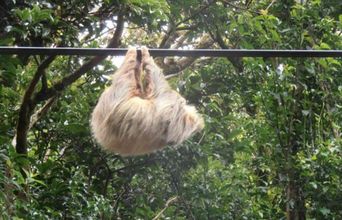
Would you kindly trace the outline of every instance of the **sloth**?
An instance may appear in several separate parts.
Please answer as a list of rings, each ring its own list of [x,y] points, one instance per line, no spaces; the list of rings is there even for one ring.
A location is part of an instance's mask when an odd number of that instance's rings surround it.
[[[136,48],[129,48],[123,63],[113,76],[111,86],[106,89],[101,95],[96,106],[92,112],[91,123],[92,134],[104,150],[124,156],[132,156],[148,154],[160,149],[168,145],[178,145],[195,133],[201,131],[204,127],[204,121],[201,115],[196,111],[195,107],[188,105],[183,97],[169,86],[161,70],[154,62],[145,46],[141,50],[141,62],[138,58]]]

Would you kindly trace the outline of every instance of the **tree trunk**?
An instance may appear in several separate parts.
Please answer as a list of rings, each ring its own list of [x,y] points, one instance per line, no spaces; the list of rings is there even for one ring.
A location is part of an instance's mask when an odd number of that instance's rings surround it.
[[[287,154],[288,168],[287,175],[288,179],[286,195],[287,202],[286,206],[286,210],[287,220],[305,220],[306,218],[305,199],[303,193],[302,186],[302,182],[299,174],[295,167],[293,159],[293,156],[297,154],[298,152],[299,147],[296,141],[292,140],[292,148],[289,149],[291,149],[290,154]]]
[[[287,204],[286,206],[287,220],[304,220],[306,219],[305,200],[301,192],[301,188],[295,179],[290,179],[287,188]]]

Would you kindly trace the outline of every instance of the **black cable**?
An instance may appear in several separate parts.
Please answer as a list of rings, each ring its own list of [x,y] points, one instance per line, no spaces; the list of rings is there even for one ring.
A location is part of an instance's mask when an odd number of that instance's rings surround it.
[[[258,49],[196,49],[188,50],[166,49],[149,49],[150,54],[153,56],[170,56],[193,57],[263,57],[342,57],[342,50],[280,50]],[[74,48],[60,47],[56,48],[38,47],[12,47],[0,46],[0,54],[13,54],[36,55],[69,55],[92,56],[105,56],[110,55],[119,56],[123,55],[127,52],[128,48]]]

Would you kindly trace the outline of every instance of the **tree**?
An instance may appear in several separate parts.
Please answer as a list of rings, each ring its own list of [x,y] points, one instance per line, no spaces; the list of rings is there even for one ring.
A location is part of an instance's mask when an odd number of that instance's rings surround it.
[[[89,126],[89,115],[98,97],[108,82],[109,76],[116,68],[111,59],[106,57],[44,56],[0,56],[0,110],[1,114],[0,135],[0,218],[99,218],[103,219],[130,218],[229,219],[272,219],[276,218],[299,219],[311,218],[324,219],[341,219],[341,126],[341,59],[325,58],[314,59],[256,58],[156,58],[171,84],[204,114],[206,121],[206,130],[176,149],[167,149],[152,155],[130,158],[103,153],[91,137]],[[0,8],[0,45],[95,47],[126,47],[130,45],[146,45],[153,48],[210,48],[341,49],[341,19],[337,10],[338,2],[305,1],[301,4],[294,1],[200,1],[196,0],[186,1],[95,0],[61,2],[52,0],[26,1],[5,1]]]

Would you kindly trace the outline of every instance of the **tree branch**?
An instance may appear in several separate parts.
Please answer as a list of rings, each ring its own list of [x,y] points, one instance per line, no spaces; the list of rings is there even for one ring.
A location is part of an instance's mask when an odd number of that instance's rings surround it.
[[[168,26],[168,27],[164,36],[163,37],[163,38],[160,44],[159,43],[159,48],[168,48],[170,46],[171,42],[174,37],[171,39],[170,39],[173,34],[175,33],[175,29],[172,23],[171,22]]]
[[[169,75],[177,73],[182,71],[188,67],[196,61],[197,57],[187,57],[185,58],[181,58],[178,62],[174,63],[171,64],[173,65],[166,65],[166,64],[162,66],[164,74],[167,75]],[[205,48],[209,48],[214,42],[208,35],[204,35],[201,39],[199,43],[195,48],[196,49]]]
[[[202,12],[208,8],[213,4],[216,3],[216,0],[214,0],[212,1],[207,4],[200,6],[193,14],[186,18],[176,24],[176,27],[183,23],[184,23],[194,18],[198,15],[202,13]]]
[[[47,102],[39,109],[30,117],[30,122],[27,130],[29,131],[36,123],[41,118],[47,113],[50,108],[55,102],[57,98],[57,96],[54,96],[47,100]],[[15,146],[16,146],[17,140],[17,133],[12,140],[12,145]]]
[[[239,11],[246,11],[256,14],[260,14],[259,12],[255,11],[252,10],[247,7],[249,6],[243,7],[239,6],[232,3],[234,1],[230,1],[224,0],[225,1],[221,1],[226,5],[224,6],[228,5],[238,10]]]
[[[173,197],[169,199],[168,200],[165,205],[165,207],[152,219],[154,220],[158,220],[166,209],[170,206],[170,204],[176,201],[177,201],[178,197],[179,196],[174,196],[176,197]]]
[[[174,44],[171,45],[171,49],[177,49],[183,45],[183,44],[187,39],[187,38],[191,32],[192,31],[181,31],[181,35],[177,38],[175,40]]]
[[[196,25],[194,25],[190,27],[179,27],[179,25],[183,24],[190,20],[194,18],[208,8],[217,1],[215,0],[212,1],[205,5],[200,6],[195,12],[188,17],[180,21],[175,24],[172,22],[172,18],[170,18],[170,23],[166,32],[159,46],[159,48],[169,48],[173,41],[180,36],[177,31],[182,30],[192,30],[198,26]]]
[[[217,42],[218,45],[223,49],[229,49],[229,48],[224,41],[217,27],[218,26],[214,26],[216,27],[216,33],[214,34],[210,29],[208,25],[206,25],[207,30],[212,39]],[[227,57],[227,58],[232,64],[237,72],[240,73],[243,71],[243,66],[241,58],[237,57]]]
[[[31,116],[30,124],[29,127],[29,131],[37,122],[37,121],[45,115],[55,102],[57,100],[57,96],[52,96],[54,97],[49,98],[46,103]]]
[[[169,79],[180,75],[177,73],[174,74],[172,74],[165,76],[165,79]]]
[[[265,10],[268,11],[270,7],[274,4],[276,0],[272,0],[272,1],[267,7]]]
[[[37,70],[26,91],[25,92],[21,106],[20,105],[19,117],[17,125],[16,138],[16,142],[15,146],[16,148],[16,152],[20,154],[26,154],[27,152],[27,133],[29,129],[30,119],[30,117],[36,105],[35,104],[32,100],[32,96],[38,83],[40,78],[44,74],[46,69],[52,62],[55,58],[55,56],[50,56],[41,63],[37,69]]]
[[[39,92],[35,97],[35,101],[38,102],[46,100],[52,97],[62,91],[68,86],[70,85],[78,79],[88,71],[98,64],[106,58],[106,56],[98,56],[93,58],[83,65],[73,73],[65,77],[61,80],[55,84],[44,93],[45,92]],[[122,13],[121,12],[118,16],[118,21],[115,33],[114,33],[113,37],[107,46],[107,48],[115,48],[119,46],[124,27],[124,17]]]

